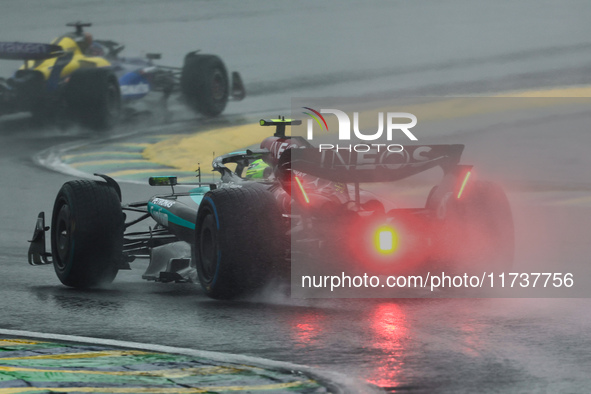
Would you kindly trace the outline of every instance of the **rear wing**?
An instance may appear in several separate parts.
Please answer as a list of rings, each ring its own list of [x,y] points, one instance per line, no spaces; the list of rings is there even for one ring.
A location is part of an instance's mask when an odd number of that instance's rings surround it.
[[[11,60],[22,60],[26,61],[31,60],[42,60],[60,56],[64,54],[64,50],[61,46],[49,44],[37,43],[6,42],[0,42],[0,59]]]
[[[279,116],[278,119],[261,119],[259,123],[262,126],[276,126],[276,130],[274,134],[275,137],[281,137],[281,138],[285,137],[286,127],[287,126],[297,125],[301,125],[301,120],[293,119],[287,119],[283,116],[284,117]]]
[[[389,152],[384,146],[381,151],[358,152],[343,150],[326,150],[320,151],[316,148],[296,149],[288,149],[282,155],[279,161],[279,171],[284,171],[290,169],[295,173],[299,172],[336,182],[350,183],[381,182],[396,181],[439,166],[446,172],[458,165],[464,148],[463,144],[451,144],[449,145],[406,145],[401,152]]]

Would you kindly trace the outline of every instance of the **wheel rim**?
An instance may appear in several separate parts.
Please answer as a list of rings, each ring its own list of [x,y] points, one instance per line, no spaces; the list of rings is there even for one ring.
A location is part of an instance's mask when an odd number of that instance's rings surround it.
[[[62,270],[66,268],[66,263],[70,253],[71,236],[70,217],[70,208],[65,202],[61,207],[59,211],[56,226],[56,238],[57,254],[56,265]]]
[[[210,212],[204,219],[202,223],[200,235],[200,256],[203,278],[207,283],[212,282],[216,274],[218,261],[217,256],[217,252],[215,222],[212,214]]]

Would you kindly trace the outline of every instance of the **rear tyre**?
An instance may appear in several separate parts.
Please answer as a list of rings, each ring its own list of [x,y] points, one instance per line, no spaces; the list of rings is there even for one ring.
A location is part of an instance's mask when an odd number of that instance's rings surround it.
[[[442,230],[446,242],[444,246],[448,257],[455,268],[465,272],[487,272],[508,270],[512,267],[514,258],[514,225],[510,206],[504,190],[497,183],[482,181],[477,181],[468,185],[461,199],[449,198],[446,204],[444,221]]]
[[[118,195],[115,190],[104,183],[87,180],[76,180],[65,183],[59,191],[54,204],[51,227],[51,243],[54,268],[59,279],[64,285],[79,288],[89,288],[111,283],[115,277],[121,264],[123,247],[124,217]]]
[[[217,299],[229,299],[249,293],[261,287],[286,264],[287,236],[281,213],[277,206],[274,196],[262,185],[251,184],[236,188],[222,188],[207,192],[200,206],[196,223],[194,257],[201,286],[209,297]]]
[[[119,120],[121,111],[121,98],[119,86],[117,79],[110,70],[102,68],[95,68],[93,69],[80,69],[73,73],[66,87],[65,94],[65,99],[68,106],[73,117],[84,126],[94,130],[107,130],[112,128]]]
[[[214,117],[222,113],[226,106],[229,95],[229,78],[225,67],[222,61],[218,56],[190,53],[186,55],[180,81],[180,85],[182,93],[188,105],[194,110],[208,117]]]

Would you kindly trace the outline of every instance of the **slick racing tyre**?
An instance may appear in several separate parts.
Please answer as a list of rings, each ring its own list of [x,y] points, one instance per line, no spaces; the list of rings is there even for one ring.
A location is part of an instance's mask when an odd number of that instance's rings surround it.
[[[263,185],[249,184],[234,188],[221,188],[210,191],[204,197],[198,211],[195,234],[194,260],[196,261],[198,275],[202,288],[209,297],[217,299],[230,299],[254,291],[267,283],[271,276],[282,268],[286,261],[287,237],[281,213],[277,206],[274,196]]]
[[[116,77],[110,70],[102,68],[91,68],[87,69],[80,69],[73,73],[70,80],[67,84],[65,90],[65,99],[72,115],[78,122],[84,126],[94,130],[106,130],[110,129],[118,122],[121,111],[121,98],[119,85]]]
[[[484,181],[476,181],[467,186],[462,196],[458,199],[451,196],[445,204],[446,215],[442,231],[446,240],[445,253],[451,261],[455,270],[478,273],[497,271],[501,272],[511,268],[513,264],[514,254],[514,228],[511,210],[506,194],[498,184]]]
[[[54,205],[51,226],[51,242],[53,262],[57,276],[64,285],[79,288],[95,287],[113,282],[121,264],[123,244],[124,218],[117,192],[105,183],[86,180],[75,180],[64,184],[57,195]]]
[[[214,117],[222,113],[226,106],[229,95],[229,78],[225,67],[221,59],[214,55],[206,55],[190,53],[186,55],[180,81],[181,90],[187,104],[194,110],[208,117]]]

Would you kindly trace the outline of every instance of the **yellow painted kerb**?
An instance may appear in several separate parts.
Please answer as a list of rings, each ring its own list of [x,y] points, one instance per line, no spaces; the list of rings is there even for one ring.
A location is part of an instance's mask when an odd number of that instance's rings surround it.
[[[231,391],[259,391],[282,390],[293,388],[307,384],[313,384],[317,382],[310,380],[308,381],[270,384],[253,386],[207,386],[203,388],[185,388],[179,387],[175,388],[123,387],[32,387],[0,388],[0,394],[15,394],[33,391],[40,391],[64,393],[80,392],[89,393],[147,393],[151,394],[186,393],[201,393]]]
[[[242,369],[219,366],[209,366],[197,368],[184,368],[161,370],[155,370],[143,371],[139,370],[133,371],[100,371],[84,369],[76,370],[54,369],[32,368],[8,366],[0,366],[0,372],[32,372],[58,374],[73,374],[94,375],[117,376],[141,376],[154,377],[177,378],[201,375],[206,375],[229,374],[242,372]]]
[[[34,356],[14,357],[8,357],[0,358],[0,362],[8,361],[13,360],[29,360],[52,359],[77,359],[84,358],[107,357],[129,356],[132,355],[141,355],[154,354],[150,353],[141,351],[98,351],[96,352],[90,352],[68,353],[59,354],[39,355]]]

